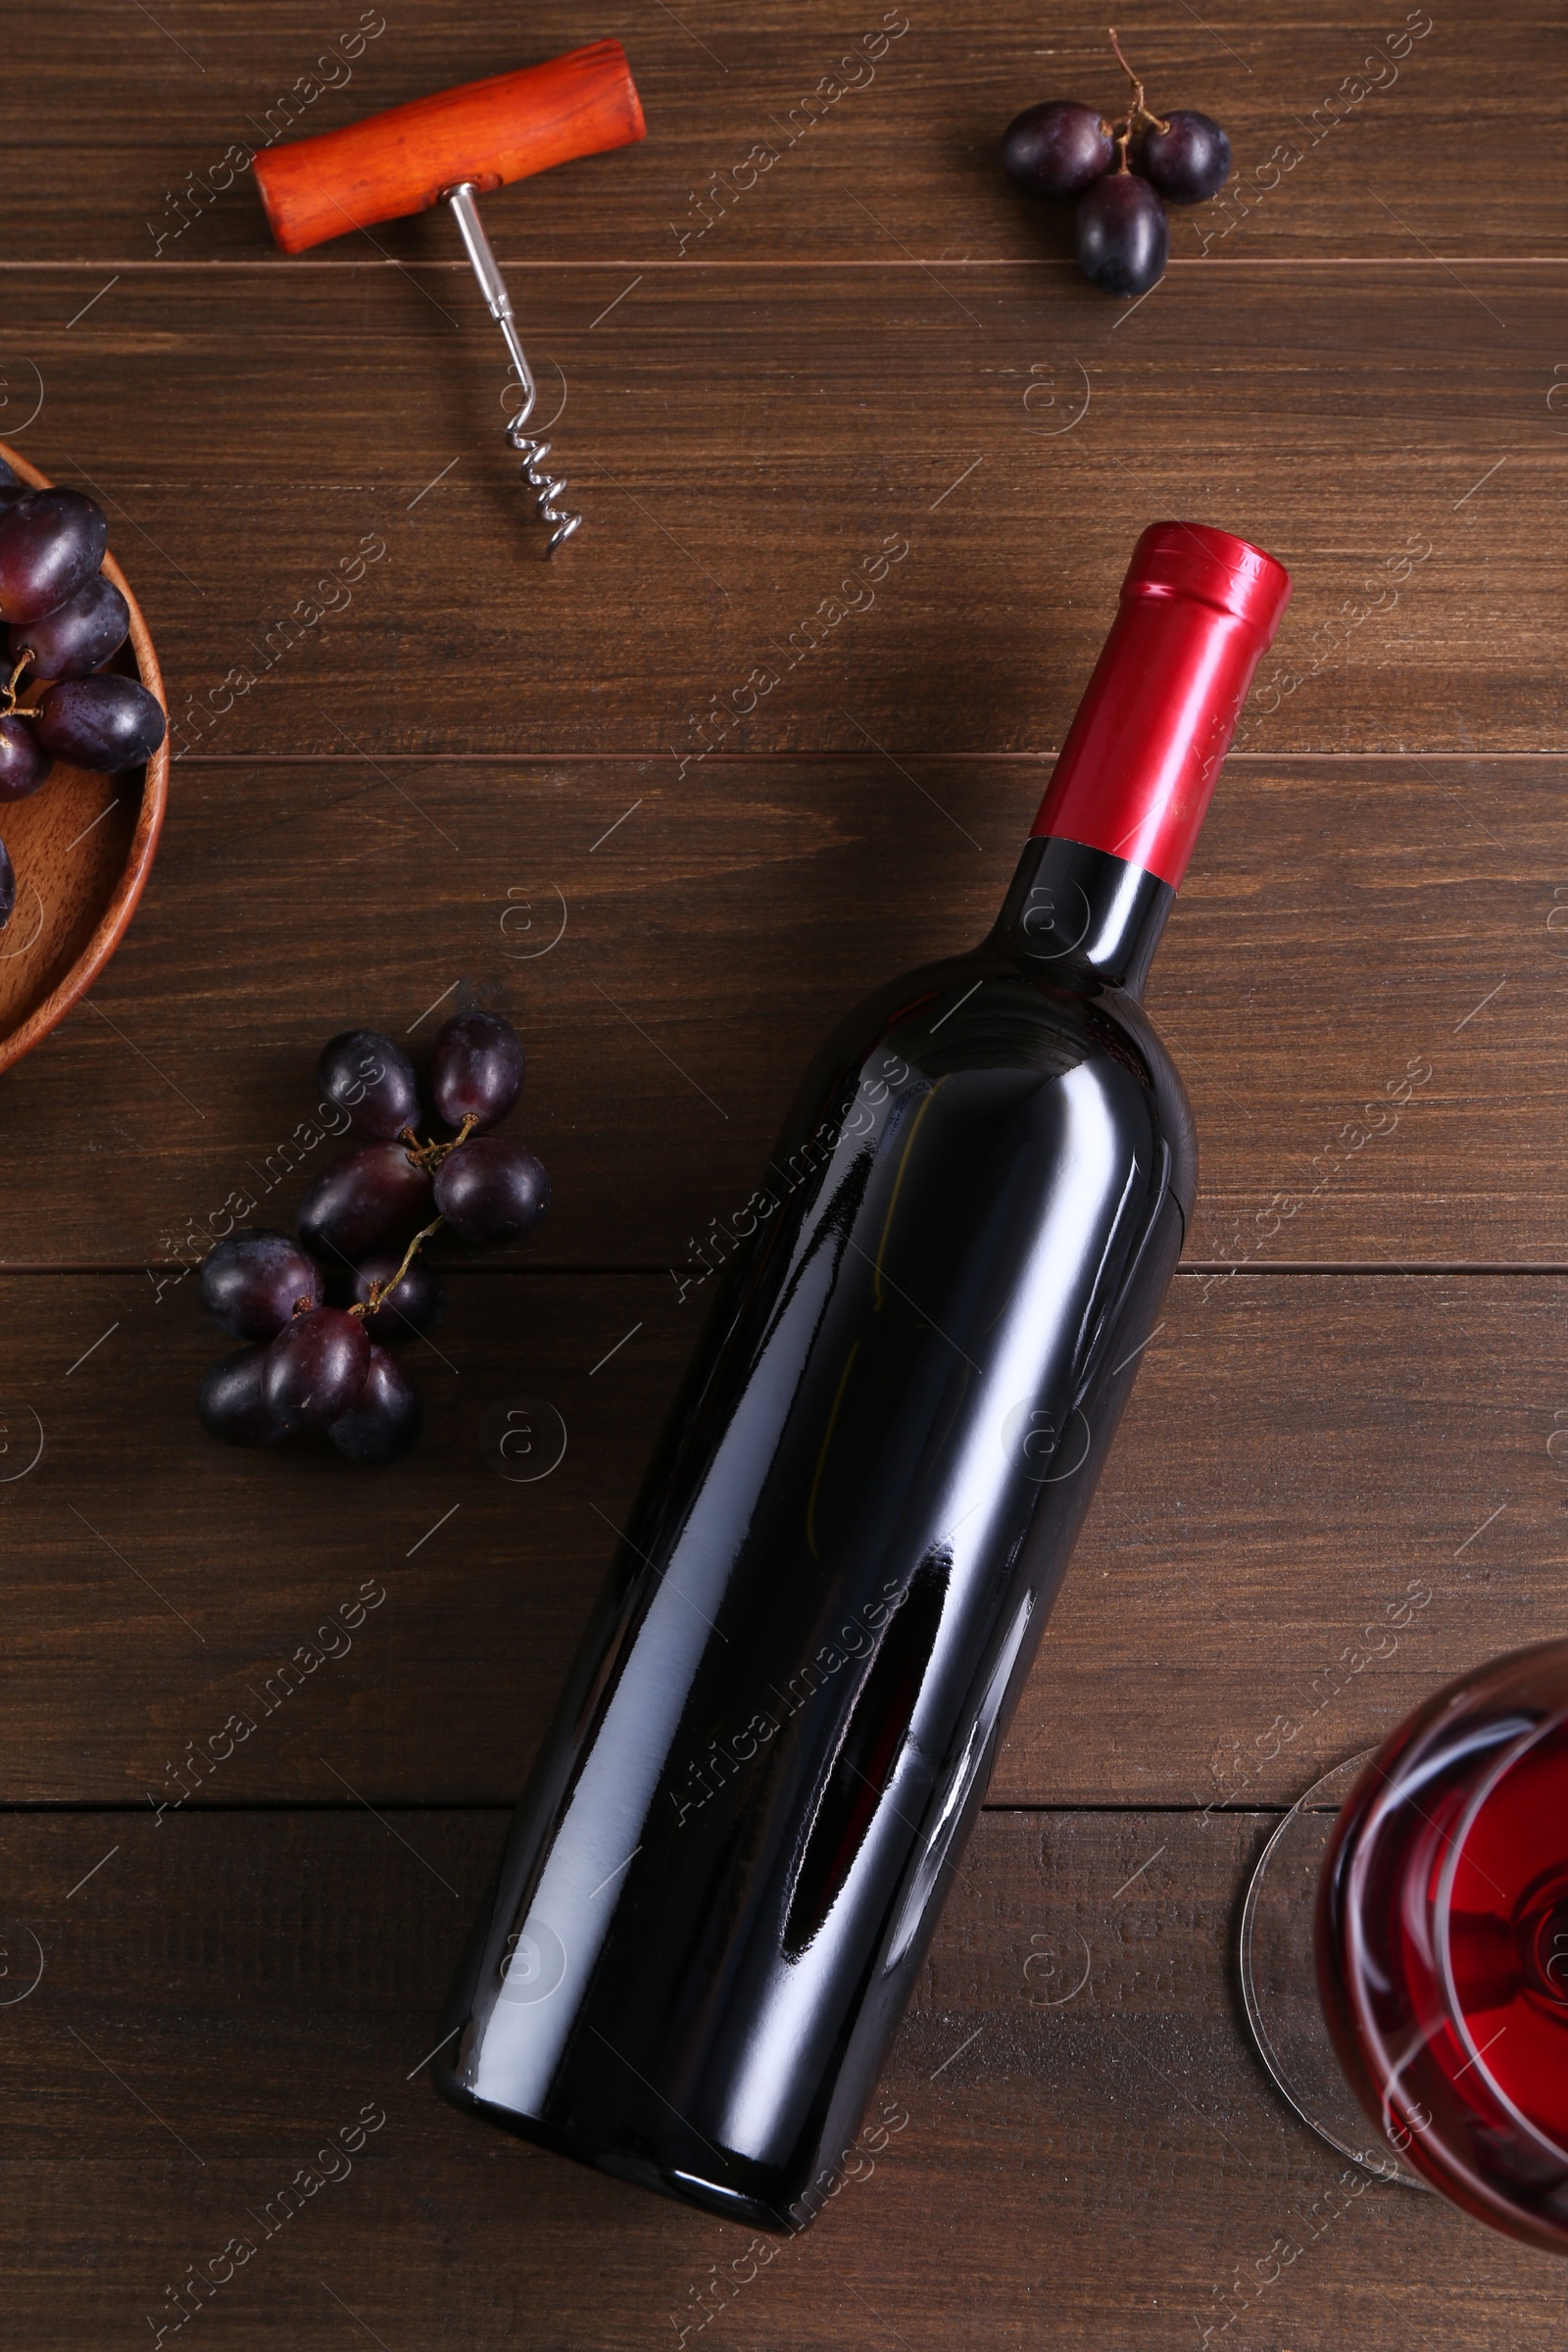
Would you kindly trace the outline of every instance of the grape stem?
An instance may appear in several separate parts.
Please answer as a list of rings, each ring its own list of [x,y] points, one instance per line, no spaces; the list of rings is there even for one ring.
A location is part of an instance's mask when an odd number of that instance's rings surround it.
[[[384,1300],[402,1282],[422,1244],[438,1230],[444,1221],[439,1215],[433,1222],[419,1232],[411,1240],[400,1266],[390,1280],[372,1282],[368,1298],[349,1307],[347,1311],[356,1317],[367,1317],[378,1311]]]
[[[5,708],[2,715],[17,715],[27,716],[36,715],[35,711],[18,709],[19,683],[24,670],[33,660],[32,649],[24,648],[7,683],[1,691],[5,698]]]
[[[400,1131],[398,1140],[404,1143],[409,1163],[433,1173],[451,1153],[466,1141],[478,1122],[476,1114],[469,1114],[464,1119],[457,1135],[450,1141],[421,1143],[413,1127],[408,1125]]]
[[[1112,133],[1118,152],[1118,172],[1126,173],[1129,170],[1128,153],[1132,137],[1141,125],[1147,125],[1166,134],[1171,125],[1150,110],[1145,102],[1145,84],[1125,59],[1115,27],[1107,27],[1108,35],[1116,58],[1133,86],[1133,100],[1128,114],[1111,124]]]
[[[412,1124],[399,1131],[398,1140],[404,1144],[409,1163],[431,1174],[464,1143],[478,1124],[477,1116],[470,1114],[464,1119],[456,1136],[448,1142],[421,1142]],[[395,1274],[389,1280],[372,1282],[367,1300],[352,1304],[347,1311],[358,1318],[373,1315],[404,1278],[423,1243],[434,1235],[446,1220],[439,1216],[413,1238]]]

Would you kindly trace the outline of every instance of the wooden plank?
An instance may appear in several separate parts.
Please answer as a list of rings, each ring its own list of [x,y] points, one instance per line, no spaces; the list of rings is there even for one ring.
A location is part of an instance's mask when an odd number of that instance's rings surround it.
[[[133,930],[90,1003],[0,1084],[0,1131],[8,1152],[5,1262],[148,1266],[200,1250],[251,1199],[260,1222],[285,1221],[332,1144],[312,1146],[316,1053],[338,1028],[365,1020],[423,1045],[466,985],[520,1022],[533,1060],[519,1124],[552,1168],[557,1200],[529,1262],[674,1266],[751,1196],[800,1075],[820,1040],[871,986],[928,957],[967,949],[993,920],[1044,782],[1040,763],[878,758],[703,763],[676,784],[667,762],[181,763],[171,823]],[[1568,1097],[1541,1043],[1555,1023],[1568,937],[1561,847],[1562,761],[1231,761],[1155,968],[1151,1004],[1192,1091],[1200,1141],[1200,1196],[1188,1256],[1203,1262],[1568,1262]]]
[[[1239,1893],[1276,1808],[1478,1658],[1561,1630],[1560,1331],[1568,1261],[1558,1015],[1563,553],[1539,518],[1561,494],[1568,195],[1548,170],[1485,173],[1473,158],[1554,153],[1559,97],[1528,12],[1393,13],[1363,34],[1300,9],[1117,17],[1156,104],[1199,104],[1230,124],[1240,174],[1224,203],[1176,217],[1168,280],[1130,314],[1080,281],[1066,216],[1013,198],[994,160],[1006,117],[1056,88],[1110,96],[1102,23],[967,0],[908,23],[811,120],[806,93],[882,16],[789,8],[393,12],[245,11],[198,0],[109,12],[69,5],[9,25],[0,435],[102,496],[168,665],[180,758],[167,845],[136,926],[92,1002],[0,1088],[0,1529],[7,1610],[0,2025],[11,2332],[41,2352],[158,2330],[172,2287],[243,2230],[258,2250],[204,2308],[207,2333],[232,2342],[791,2346],[1551,2346],[1562,2334],[1555,2273],[1431,2199],[1359,2183],[1275,2098],[1241,2028],[1233,1954]],[[1205,1156],[1187,1272],[1177,1281],[883,2090],[899,2129],[812,2232],[762,2263],[738,2233],[493,2135],[435,2102],[420,2073],[457,1949],[703,1309],[666,1270],[748,1195],[799,1067],[861,989],[984,928],[1102,633],[1131,539],[1158,512],[1193,512],[1275,547],[1298,586],[1159,964],[1152,1005],[1191,1084]],[[180,1272],[236,1191],[277,1222],[329,1147],[300,1142],[319,1040],[353,1018],[421,1037],[470,995],[519,1018],[532,1055],[523,1131],[554,1169],[559,1206],[530,1252],[454,1273],[449,1319],[419,1361],[430,1426],[414,1461],[378,1477],[313,1450],[245,1457],[209,1445],[191,1403],[219,1341]],[[322,127],[594,35],[627,42],[653,135],[487,202],[585,530],[553,568],[506,453],[494,336],[440,216],[286,264],[270,249],[239,144]],[[559,1413],[566,1453],[532,1484],[498,1475],[493,1415]],[[284,2230],[254,2217],[365,2113],[387,2120]],[[871,598],[840,583],[896,547]]]
[[[806,5],[657,11],[612,7],[592,23],[625,40],[645,102],[650,137],[637,153],[563,170],[489,206],[507,253],[566,261],[630,257],[637,267],[698,254],[858,261],[897,236],[928,261],[1066,253],[1066,216],[1011,196],[995,160],[1002,128],[1021,106],[1064,92],[1115,107],[1125,91],[1097,15],[1042,20],[1022,4],[842,12],[809,0]],[[8,51],[30,93],[0,181],[16,250],[29,258],[113,257],[182,267],[264,252],[267,239],[245,159],[251,149],[575,47],[588,29],[579,11],[546,0],[521,23],[497,0],[476,0],[459,22],[346,4],[333,15],[283,0],[255,15],[176,0],[151,17],[131,11],[19,20]],[[1568,212],[1550,172],[1518,204],[1506,178],[1468,165],[1505,144],[1519,156],[1547,151],[1557,129],[1543,28],[1522,12],[1393,7],[1361,27],[1306,10],[1217,7],[1199,20],[1138,4],[1120,13],[1122,36],[1157,106],[1199,106],[1229,125],[1237,164],[1229,204],[1178,218],[1172,247],[1181,258],[1235,251],[1333,259],[1388,253],[1493,257],[1568,251]],[[379,239],[403,258],[427,248],[416,227]],[[90,28],[78,42],[58,32],[79,19]]]
[[[419,2070],[466,1924],[500,1835],[494,1815],[411,1813],[385,1829],[358,1813],[126,1821],[117,1816],[6,1817],[8,1966],[44,1970],[33,1991],[1,2011],[0,2073],[9,2120],[4,2245],[13,2331],[38,2352],[131,2337],[172,2311],[165,2289],[207,2271],[203,2341],[272,2341],[334,2352],[364,2329],[388,2345],[537,2342],[608,2352],[677,2340],[811,2348],[865,2343],[1161,2347],[1199,2341],[1284,2342],[1313,2352],[1369,2335],[1391,2352],[1429,2346],[1440,2297],[1445,2345],[1554,2347],[1562,2333],[1556,2270],[1527,2250],[1466,2224],[1443,2201],[1355,2174],[1285,2108],[1250,2052],[1229,1972],[1236,1902],[1267,1822],[1154,1815],[987,1815],[963,1867],[875,2103],[887,2136],[803,2237],[763,2241],[515,2142],[439,2105]],[[304,2169],[311,2196],[283,2223],[277,2193]]]
[[[456,1275],[448,1320],[415,1364],[429,1415],[421,1448],[394,1472],[355,1472],[322,1445],[259,1456],[215,1446],[193,1417],[198,1379],[224,1348],[187,1282],[156,1303],[127,1278],[13,1276],[0,1283],[7,1642],[1,1675],[9,1801],[337,1801],[340,1774],[371,1802],[508,1802],[518,1790],[693,1338],[701,1305],[651,1275]],[[1565,1570],[1559,1424],[1567,1411],[1559,1338],[1568,1278],[1179,1276],[995,1780],[997,1802],[1286,1803],[1330,1764],[1374,1742],[1435,1686],[1491,1654],[1560,1632]],[[544,1475],[526,1484],[502,1475],[492,1417],[528,1409]]]
[[[219,754],[647,753],[688,776],[704,751],[864,751],[862,728],[892,751],[1048,752],[1058,742],[1102,639],[1131,545],[1149,519],[1174,508],[1251,535],[1289,563],[1298,592],[1243,725],[1247,748],[1277,753],[1562,749],[1554,615],[1568,594],[1568,557],[1538,521],[1568,476],[1559,414],[1560,268],[1509,271],[1505,318],[1437,262],[1418,269],[1193,270],[1133,312],[1013,270],[969,270],[960,297],[924,270],[715,270],[523,271],[514,289],[559,426],[555,446],[588,522],[553,565],[502,432],[500,347],[465,273],[250,269],[122,274],[84,317],[79,274],[19,270],[6,287],[17,411],[45,398],[24,440],[48,469],[97,487],[160,645],[178,750]]]

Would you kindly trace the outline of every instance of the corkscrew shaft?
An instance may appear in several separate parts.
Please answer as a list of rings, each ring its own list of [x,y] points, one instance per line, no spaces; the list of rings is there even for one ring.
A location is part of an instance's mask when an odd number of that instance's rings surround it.
[[[535,492],[540,518],[552,529],[546,552],[551,555],[580,527],[582,516],[561,504],[567,487],[566,477],[545,471],[550,442],[526,429],[537,400],[537,385],[520,341],[510,296],[477,210],[474,183],[464,181],[444,191],[486,305],[500,328],[521,390],[521,402],[505,428],[509,443],[523,459],[523,475]]]

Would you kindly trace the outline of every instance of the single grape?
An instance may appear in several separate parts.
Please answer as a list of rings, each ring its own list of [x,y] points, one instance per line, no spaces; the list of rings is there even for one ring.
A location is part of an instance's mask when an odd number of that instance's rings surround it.
[[[102,511],[93,500],[67,488],[32,492],[0,508],[0,614],[9,622],[26,622],[48,612],[74,596],[98,570],[107,546],[107,525]]]
[[[417,1083],[413,1062],[400,1047],[377,1032],[361,1029],[338,1034],[323,1049],[318,1063],[318,1081],[329,1100],[349,1112],[351,1124],[362,1133],[384,1141],[396,1138],[405,1127],[417,1125],[420,1109]]]
[[[49,756],[37,740],[34,722],[13,716],[0,717],[0,802],[17,801],[27,797],[37,790],[49,773],[51,762]]]
[[[1015,117],[1003,135],[1002,162],[1008,177],[1022,192],[1035,198],[1065,199],[1081,194],[1111,168],[1115,154],[1109,122],[1095,108],[1075,101],[1054,100],[1032,106]]]
[[[508,1115],[517,1100],[524,1076],[524,1050],[515,1029],[505,1019],[481,1010],[457,1015],[445,1023],[434,1041],[430,1069],[431,1096],[437,1114],[455,1129],[470,1118],[479,1130],[492,1128]]]
[[[1202,113],[1179,109],[1166,116],[1167,129],[1150,128],[1138,151],[1139,168],[1162,197],[1177,204],[1197,204],[1216,194],[1229,176],[1232,157],[1229,136],[1219,124]]]
[[[0,932],[8,925],[15,907],[16,894],[16,883],[13,867],[4,844],[0,841]]]
[[[444,1310],[444,1288],[439,1273],[416,1259],[393,1290],[386,1293],[380,1305],[364,1317],[365,1328],[373,1342],[387,1347],[435,1330]],[[354,1302],[368,1304],[373,1285],[389,1283],[401,1264],[401,1253],[390,1252],[367,1258],[353,1276]]]
[[[198,1414],[210,1437],[240,1446],[273,1446],[283,1442],[289,1433],[278,1422],[267,1404],[263,1390],[263,1375],[270,1349],[264,1346],[251,1344],[227,1355],[205,1375],[198,1396]]]
[[[8,462],[0,458],[0,487],[6,486],[17,485],[21,479]]]
[[[42,697],[35,728],[45,750],[78,766],[103,772],[117,772],[142,763],[163,742],[166,731],[165,711],[154,696],[136,680],[114,674],[72,678],[50,687]]]
[[[303,1300],[305,1307],[320,1306],[325,1292],[321,1268],[286,1234],[264,1230],[233,1235],[216,1244],[201,1267],[200,1285],[203,1301],[222,1329],[237,1338],[255,1341],[269,1340],[287,1324]]]
[[[365,1384],[371,1348],[360,1320],[345,1311],[319,1305],[295,1317],[268,1346],[261,1385],[266,1403],[274,1418],[291,1432],[327,1428],[353,1408]]]
[[[548,1172],[533,1153],[494,1136],[478,1136],[453,1150],[440,1165],[434,1181],[435,1205],[457,1232],[467,1240],[490,1246],[525,1237],[539,1223],[550,1205],[551,1193]]]
[[[412,1164],[404,1146],[390,1141],[365,1145],[343,1156],[309,1188],[297,1216],[301,1236],[308,1248],[330,1266],[356,1263],[373,1251],[402,1248],[433,1215],[431,1179],[424,1170]]]
[[[32,654],[31,676],[45,681],[85,677],[102,666],[123,644],[129,631],[129,612],[124,598],[116,585],[99,572],[66,602],[47,614],[25,622],[13,622],[8,631],[9,662],[12,668],[25,650]]]
[[[359,1398],[351,1410],[328,1427],[328,1438],[339,1452],[352,1460],[386,1465],[407,1455],[416,1444],[423,1424],[423,1398],[396,1359],[382,1347],[371,1345],[368,1370]]]
[[[1117,297],[1128,298],[1148,292],[1163,274],[1168,252],[1168,224],[1160,200],[1148,180],[1135,173],[1117,172],[1100,180],[1080,201],[1076,218],[1076,249],[1079,266],[1092,282]]]

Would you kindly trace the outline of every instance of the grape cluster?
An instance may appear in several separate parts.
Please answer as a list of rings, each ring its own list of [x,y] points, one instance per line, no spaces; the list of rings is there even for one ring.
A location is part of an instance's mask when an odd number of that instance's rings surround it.
[[[98,673],[125,641],[130,623],[125,598],[99,570],[107,545],[107,519],[95,501],[69,489],[28,490],[6,462],[0,460],[0,619],[6,627],[8,682],[0,686],[0,804],[23,800],[41,787],[56,757],[86,768],[112,773],[143,762],[165,739],[165,714],[157,700],[137,679]],[[17,883],[9,856],[0,840],[0,930],[11,921]],[[49,680],[39,702],[24,710],[18,699],[26,686]]]
[[[1168,255],[1168,226],[1163,202],[1195,204],[1216,195],[1230,173],[1231,150],[1228,134],[1209,116],[1182,109],[1161,118],[1146,106],[1144,84],[1126,62],[1113,27],[1108,34],[1116,57],[1133,85],[1133,97],[1125,115],[1113,119],[1079,101],[1052,99],[1018,114],[1003,135],[1003,164],[1014,185],[1034,198],[1078,199],[1075,247],[1080,267],[1093,283],[1123,299],[1147,293],[1162,276]]]
[[[486,1011],[470,1011],[450,1018],[434,1039],[427,1093],[436,1118],[455,1133],[445,1140],[419,1141],[420,1089],[413,1061],[395,1043],[371,1030],[348,1030],[329,1041],[318,1062],[319,1086],[365,1139],[311,1185],[298,1211],[299,1240],[265,1230],[235,1235],[216,1245],[201,1268],[201,1296],[221,1329],[245,1344],[212,1369],[198,1394],[198,1415],[211,1436],[241,1446],[271,1446],[297,1435],[323,1431],[340,1454],[372,1464],[399,1460],[416,1445],[424,1417],[421,1396],[391,1350],[397,1343],[434,1330],[444,1305],[442,1279],[416,1253],[442,1224],[472,1243],[492,1247],[525,1237],[550,1207],[550,1178],[535,1154],[491,1133],[515,1105],[524,1076],[524,1047],[511,1023]]]

